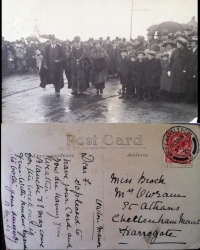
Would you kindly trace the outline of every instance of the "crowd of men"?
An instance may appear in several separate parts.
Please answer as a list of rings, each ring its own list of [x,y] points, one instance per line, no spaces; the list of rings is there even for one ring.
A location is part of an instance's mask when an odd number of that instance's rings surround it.
[[[105,41],[100,37],[97,41],[92,38],[84,42],[79,37],[75,37],[73,41],[58,41],[54,35],[49,35],[49,40],[45,43],[38,43],[27,41],[23,39],[13,42],[6,41],[2,37],[2,70],[3,74],[9,74],[15,72],[23,73],[27,71],[32,72],[39,72],[41,81],[40,87],[45,88],[47,83],[55,85],[55,94],[60,97],[60,91],[64,86],[63,73],[65,73],[68,83],[68,88],[72,89],[72,95],[77,95],[87,91],[91,82],[97,91],[97,96],[102,94],[108,77],[119,77],[122,86],[120,98],[126,99],[133,98],[135,101],[140,99],[156,101],[160,96],[163,101],[172,101],[177,102],[181,101],[192,102],[197,102],[197,73],[198,37],[186,32],[169,33],[166,29],[161,32],[148,31],[147,41],[143,35],[129,41],[124,38],[117,37],[112,41],[109,36]]]

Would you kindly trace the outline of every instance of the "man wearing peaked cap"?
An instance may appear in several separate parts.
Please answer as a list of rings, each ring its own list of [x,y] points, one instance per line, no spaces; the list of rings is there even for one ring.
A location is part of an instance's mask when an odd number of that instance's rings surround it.
[[[162,58],[165,57],[169,58],[169,53],[165,52],[163,53],[162,53],[160,57]]]
[[[121,50],[120,48],[120,54],[122,52],[126,52],[128,55],[128,52],[126,48],[122,48]]]
[[[65,54],[63,49],[61,45],[57,44],[56,41],[55,35],[49,35],[49,40],[50,44],[46,46],[45,50],[44,55],[43,65],[41,66],[40,73],[41,84],[39,85],[43,88],[45,88],[47,83],[48,84],[53,84],[55,88],[55,92],[56,96],[60,96],[60,89],[64,88],[63,71],[63,62],[65,62]]]
[[[142,54],[144,56],[145,56],[145,52],[143,51],[137,51],[136,55],[139,56],[137,55]]]
[[[159,52],[160,50],[160,46],[157,44],[153,44],[150,49],[156,52]]]
[[[157,53],[153,50],[148,50],[147,49],[146,54],[149,54],[155,56],[156,54]]]
[[[169,43],[172,47],[176,47],[175,41],[174,43],[171,39],[169,39],[165,41],[162,45],[162,47],[166,47]]]

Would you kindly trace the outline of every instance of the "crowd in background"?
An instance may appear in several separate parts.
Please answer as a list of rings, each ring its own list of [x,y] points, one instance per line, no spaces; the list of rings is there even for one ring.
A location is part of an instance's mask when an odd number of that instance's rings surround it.
[[[72,94],[82,93],[87,90],[90,81],[97,88],[97,95],[102,94],[105,84],[109,77],[119,77],[122,85],[121,94],[121,98],[140,98],[156,100],[157,93],[161,91],[162,100],[167,101],[171,100],[178,102],[183,100],[189,102],[197,102],[197,66],[198,44],[198,37],[191,33],[183,32],[169,33],[166,29],[161,32],[156,32],[148,31],[147,41],[143,35],[128,41],[124,38],[117,37],[112,41],[109,36],[104,41],[101,37],[95,41],[92,37],[87,41],[81,41],[80,37],[76,37],[72,42],[68,40],[64,41],[57,40],[56,42],[63,51],[62,60],[60,61],[62,65],[62,73],[65,72],[68,82],[68,87],[72,89]],[[47,55],[46,50],[52,43],[52,36],[44,43],[38,43],[21,39],[14,42],[6,41],[2,36],[2,75],[11,74],[15,72],[23,73],[28,71],[39,73]],[[83,73],[81,77],[85,79],[80,81],[85,81],[85,87],[77,82],[77,71],[79,76]],[[80,58],[82,54],[81,49],[85,51],[84,58]],[[84,65],[81,66],[81,59],[84,59]],[[77,50],[81,52],[79,58]],[[77,57],[73,55],[77,53]],[[60,89],[55,92],[60,92]]]

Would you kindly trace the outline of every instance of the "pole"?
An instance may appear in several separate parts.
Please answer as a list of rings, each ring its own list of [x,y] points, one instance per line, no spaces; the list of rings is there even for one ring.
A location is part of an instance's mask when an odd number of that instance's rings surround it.
[[[131,20],[130,33],[130,41],[132,37],[132,20],[133,6],[133,0],[132,2],[131,15]]]

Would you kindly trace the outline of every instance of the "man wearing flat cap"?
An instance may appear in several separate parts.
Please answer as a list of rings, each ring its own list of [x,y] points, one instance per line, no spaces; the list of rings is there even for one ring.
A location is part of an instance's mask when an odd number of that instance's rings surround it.
[[[146,48],[149,49],[153,44],[157,44],[157,40],[155,39],[154,38],[155,32],[151,31],[149,31],[147,35],[147,39]]]
[[[46,46],[45,50],[44,55],[43,63],[39,75],[40,73],[41,84],[39,85],[43,88],[45,88],[47,83],[48,84],[53,84],[55,88],[55,92],[56,96],[60,96],[60,91],[64,86],[63,74],[65,58],[65,54],[61,45],[57,44],[56,39],[54,35],[49,35],[49,40],[50,44]]]

